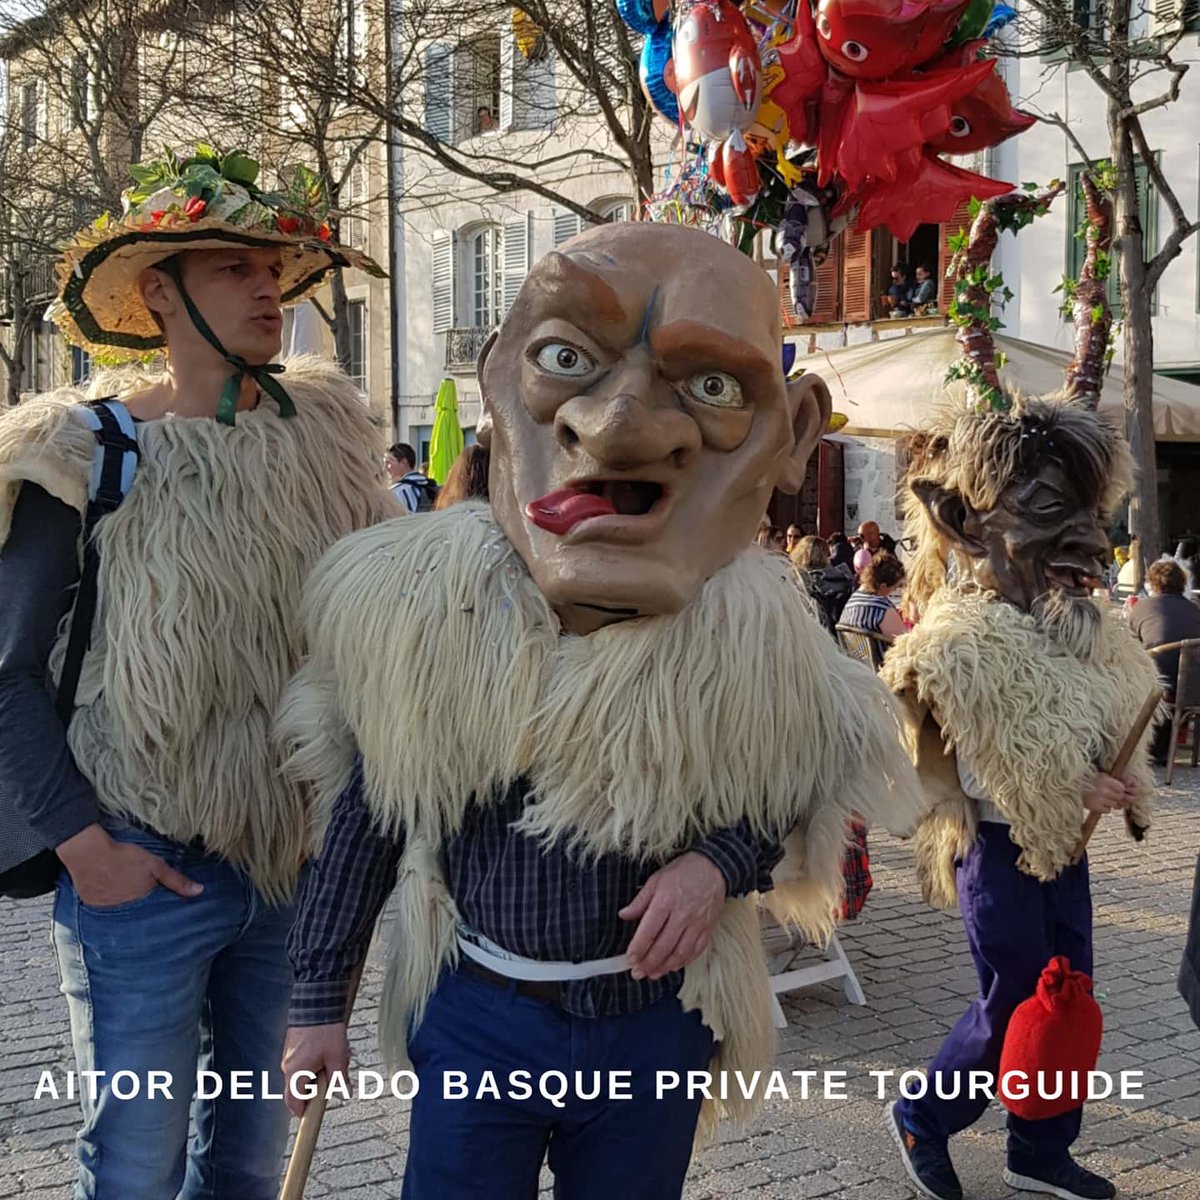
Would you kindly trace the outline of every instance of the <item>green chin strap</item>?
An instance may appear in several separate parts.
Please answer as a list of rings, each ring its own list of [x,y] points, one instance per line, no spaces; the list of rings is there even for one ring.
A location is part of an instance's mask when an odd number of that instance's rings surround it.
[[[242,383],[247,375],[253,378],[260,388],[277,402],[281,419],[296,416],[296,408],[289,394],[274,377],[285,371],[283,364],[250,365],[241,356],[227,353],[183,286],[178,258],[174,257],[157,265],[174,281],[189,316],[198,332],[235,370],[223,386],[216,410],[216,421],[234,427]]]

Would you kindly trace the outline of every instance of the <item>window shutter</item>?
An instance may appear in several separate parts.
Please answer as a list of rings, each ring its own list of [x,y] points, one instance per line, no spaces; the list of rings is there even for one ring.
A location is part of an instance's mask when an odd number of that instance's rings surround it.
[[[843,320],[847,322],[869,321],[871,314],[871,280],[872,238],[871,233],[848,229],[842,234],[843,256],[842,280],[843,298]]]
[[[836,324],[841,320],[842,238],[837,238],[830,247],[825,261],[816,267],[816,300],[812,316],[806,320],[796,311],[791,296],[790,273],[789,265],[780,259],[777,270],[781,309],[784,327],[791,328],[807,324]]]
[[[500,89],[498,122],[501,130],[508,130],[514,127],[516,76],[516,61],[520,56],[515,43],[515,37],[510,28],[501,32],[500,45]]]
[[[1184,0],[1151,0],[1149,15],[1149,37],[1171,37],[1182,31],[1185,17],[1184,9],[1185,5]]]
[[[555,113],[555,82],[554,59],[549,50],[536,61],[527,59],[515,45],[515,37],[509,36],[504,42],[508,46],[512,64],[511,121],[513,128],[523,130],[545,130],[552,127]]]
[[[425,129],[442,142],[453,142],[453,47],[440,43],[427,46],[424,53],[425,83]]]
[[[553,220],[553,245],[557,248],[573,237],[582,232],[583,223],[578,214],[565,209],[555,209]]]
[[[789,265],[780,258],[777,262],[777,275],[782,323],[785,329],[793,328],[803,323],[796,311],[791,297]]]
[[[825,261],[817,267],[816,275],[817,287],[817,297],[811,324],[834,324],[842,322],[842,293],[841,289],[844,247],[842,237],[837,237],[830,246]]]
[[[528,272],[530,240],[529,214],[524,214],[518,219],[505,223],[503,229],[503,315],[509,311]]]
[[[434,233],[432,248],[432,300],[434,333],[441,333],[453,327],[455,314],[455,260],[453,235],[446,232]]]

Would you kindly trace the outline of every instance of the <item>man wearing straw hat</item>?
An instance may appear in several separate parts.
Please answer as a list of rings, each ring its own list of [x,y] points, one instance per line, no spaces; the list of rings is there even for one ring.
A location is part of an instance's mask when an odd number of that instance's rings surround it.
[[[397,511],[376,473],[382,446],[352,381],[316,358],[279,366],[283,306],[302,300],[336,265],[379,272],[371,261],[332,242],[318,177],[297,169],[275,193],[260,189],[254,160],[200,146],[194,156],[138,164],[120,216],[104,217],[66,247],[55,318],[71,342],[109,360],[164,353],[166,370],[100,411],[74,395],[34,399],[0,419],[0,606],[6,617],[0,644],[0,821],[58,854],[53,936],[72,1027],[83,1104],[75,1197],[99,1200],[267,1200],[275,1191],[288,1118],[278,1099],[233,1102],[231,1071],[277,1075],[292,976],[283,947],[306,850],[302,794],[278,775],[267,737],[272,711],[303,650],[297,605],[308,568],[339,537]],[[120,428],[122,483],[107,480],[92,428],[111,421]],[[195,1137],[188,1153],[189,1106],[199,1067],[214,1073],[195,1108]],[[59,709],[43,683],[48,675],[59,689]],[[94,462],[102,481],[89,494]]]

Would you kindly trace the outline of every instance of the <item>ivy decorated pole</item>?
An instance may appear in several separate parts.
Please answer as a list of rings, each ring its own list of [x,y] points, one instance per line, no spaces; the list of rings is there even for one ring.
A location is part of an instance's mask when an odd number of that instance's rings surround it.
[[[995,348],[994,334],[1003,324],[992,312],[994,294],[999,292],[1005,303],[1013,295],[1004,285],[1003,277],[990,268],[1001,230],[1017,231],[1048,210],[1050,204],[1066,187],[1058,180],[1040,190],[1034,185],[983,202],[971,201],[972,222],[969,231],[960,231],[950,239],[954,254],[946,275],[954,280],[954,299],[948,307],[948,317],[957,327],[956,339],[962,348],[962,359],[951,367],[946,380],[961,379],[967,383],[968,402],[974,406],[999,410],[1006,407],[998,372],[1003,363]]]
[[[1077,397],[1093,406],[1097,404],[1112,350],[1111,339],[1112,315],[1108,297],[1108,282],[1111,272],[1111,249],[1113,233],[1113,205],[1107,180],[1094,178],[1092,172],[1085,172],[1081,179],[1084,201],[1086,254],[1079,278],[1070,291],[1070,311],[1074,325],[1075,353],[1067,372],[1068,388]]]

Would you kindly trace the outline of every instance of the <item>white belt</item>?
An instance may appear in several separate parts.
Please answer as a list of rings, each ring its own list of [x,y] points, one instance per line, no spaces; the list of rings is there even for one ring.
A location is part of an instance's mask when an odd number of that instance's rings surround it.
[[[579,980],[628,971],[631,965],[626,954],[578,963],[535,960],[511,953],[477,932],[460,927],[457,932],[458,945],[462,953],[475,962],[508,978],[525,981],[560,981]]]

